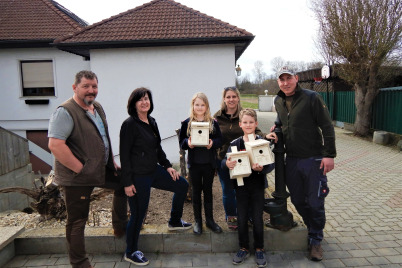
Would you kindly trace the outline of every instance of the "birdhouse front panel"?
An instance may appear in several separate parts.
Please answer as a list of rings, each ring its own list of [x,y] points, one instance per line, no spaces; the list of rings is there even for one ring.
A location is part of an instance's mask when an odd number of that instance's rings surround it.
[[[209,143],[209,123],[207,122],[192,122],[191,125],[191,132],[190,130],[191,138],[191,144],[195,146],[207,146]]]
[[[229,170],[231,179],[232,178],[243,177],[248,177],[252,172],[250,163],[249,156],[246,151],[244,151],[240,152],[232,153],[228,154],[228,158],[231,157],[231,161],[236,160],[237,162],[234,168],[230,170]]]
[[[252,149],[251,154],[250,161],[251,159],[252,164],[257,163],[262,166],[274,163],[274,159],[273,154],[269,146],[267,146],[263,145],[265,146],[256,147]]]
[[[270,147],[268,141],[261,139],[257,139],[259,140],[250,140],[249,142],[245,142],[246,151],[248,152],[250,159],[251,164],[253,164],[257,163],[262,166],[274,163],[274,157]]]

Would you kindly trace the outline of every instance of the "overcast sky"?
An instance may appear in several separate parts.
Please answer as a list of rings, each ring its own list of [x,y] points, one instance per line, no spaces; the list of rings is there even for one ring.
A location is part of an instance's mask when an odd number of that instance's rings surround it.
[[[194,0],[175,0],[175,1],[213,17],[251,32],[255,37],[249,46],[236,63],[243,69],[243,74],[249,73],[251,77],[255,62],[259,60],[263,62],[264,71],[268,74],[273,73],[270,63],[272,59],[279,56],[288,61],[302,61],[307,62],[322,61],[314,44],[313,39],[317,32],[318,26],[314,18],[313,12],[308,7],[310,1],[306,0]],[[114,0],[110,1],[90,0],[55,0],[59,3],[86,21],[91,24],[95,23],[148,2],[151,0]]]

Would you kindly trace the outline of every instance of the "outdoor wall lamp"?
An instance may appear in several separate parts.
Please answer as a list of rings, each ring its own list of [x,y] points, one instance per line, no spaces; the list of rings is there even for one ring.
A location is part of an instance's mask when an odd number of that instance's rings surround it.
[[[238,64],[236,68],[235,68],[237,76],[240,76],[241,74],[241,70],[242,70]]]

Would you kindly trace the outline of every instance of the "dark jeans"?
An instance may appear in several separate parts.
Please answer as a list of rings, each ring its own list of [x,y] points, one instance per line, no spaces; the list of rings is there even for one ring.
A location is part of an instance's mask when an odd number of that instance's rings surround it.
[[[89,213],[90,205],[90,197],[94,187],[92,186],[64,186],[62,189],[66,206],[67,215],[66,232],[66,237],[68,245],[68,251],[70,262],[73,268],[86,268],[90,266],[90,263],[86,255],[84,232]],[[124,188],[120,187],[114,191],[112,211],[112,224],[114,229],[122,228],[124,229],[127,222],[127,201],[124,192]]]
[[[225,210],[226,218],[229,216],[237,216],[237,208],[236,195],[235,191],[233,187],[233,183],[230,178],[229,170],[227,169],[222,169],[221,166],[221,160],[217,160],[217,171],[220,181],[222,188],[222,198],[224,209]]]
[[[310,244],[319,244],[323,238],[323,228],[324,230],[326,220],[324,202],[325,204],[325,195],[321,193],[320,188],[326,189],[326,194],[328,194],[329,189],[327,185],[327,178],[320,169],[321,158],[315,157],[304,159],[290,157],[286,157],[286,184],[290,193],[291,201],[301,216],[308,229],[308,236]]]
[[[244,186],[240,186],[236,187],[237,208],[238,216],[237,220],[238,226],[238,232],[239,244],[240,248],[244,248],[249,249],[249,238],[248,223],[250,212],[253,223],[253,227],[254,249],[258,248],[263,249],[264,247],[264,234],[263,230],[264,228],[263,219],[264,197],[264,182],[262,177],[258,178],[244,178]]]
[[[201,206],[201,194],[203,191],[204,197],[204,204],[213,202],[212,189],[213,182],[215,171],[210,164],[192,164],[189,170],[192,182],[193,204]]]
[[[188,187],[188,183],[181,175],[178,180],[174,181],[166,169],[159,165],[158,164],[154,174],[144,175],[139,175],[134,177],[134,185],[136,189],[136,194],[132,197],[128,198],[131,214],[127,227],[126,238],[127,245],[126,252],[127,256],[133,252],[138,250],[138,241],[142,224],[148,208],[150,197],[151,187],[172,192],[174,192],[172,203],[171,215],[168,223],[175,224],[180,222],[182,215],[184,202],[186,198]]]

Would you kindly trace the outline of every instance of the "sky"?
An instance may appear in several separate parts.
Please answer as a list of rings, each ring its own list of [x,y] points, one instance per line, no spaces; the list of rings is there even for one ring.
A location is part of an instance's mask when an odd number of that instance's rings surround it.
[[[280,57],[287,61],[299,61],[310,62],[322,60],[314,44],[314,39],[317,33],[318,25],[310,8],[308,0],[193,0],[174,0],[177,2],[228,23],[251,32],[255,37],[246,50],[237,61],[242,70],[242,79],[247,73],[253,80],[253,71],[255,62],[260,60],[263,64],[263,71],[269,75],[274,73],[271,64],[271,60],[276,57]],[[95,23],[134,8],[150,1],[151,0],[114,0],[110,1],[88,0],[55,0],[59,3],[90,24]]]

